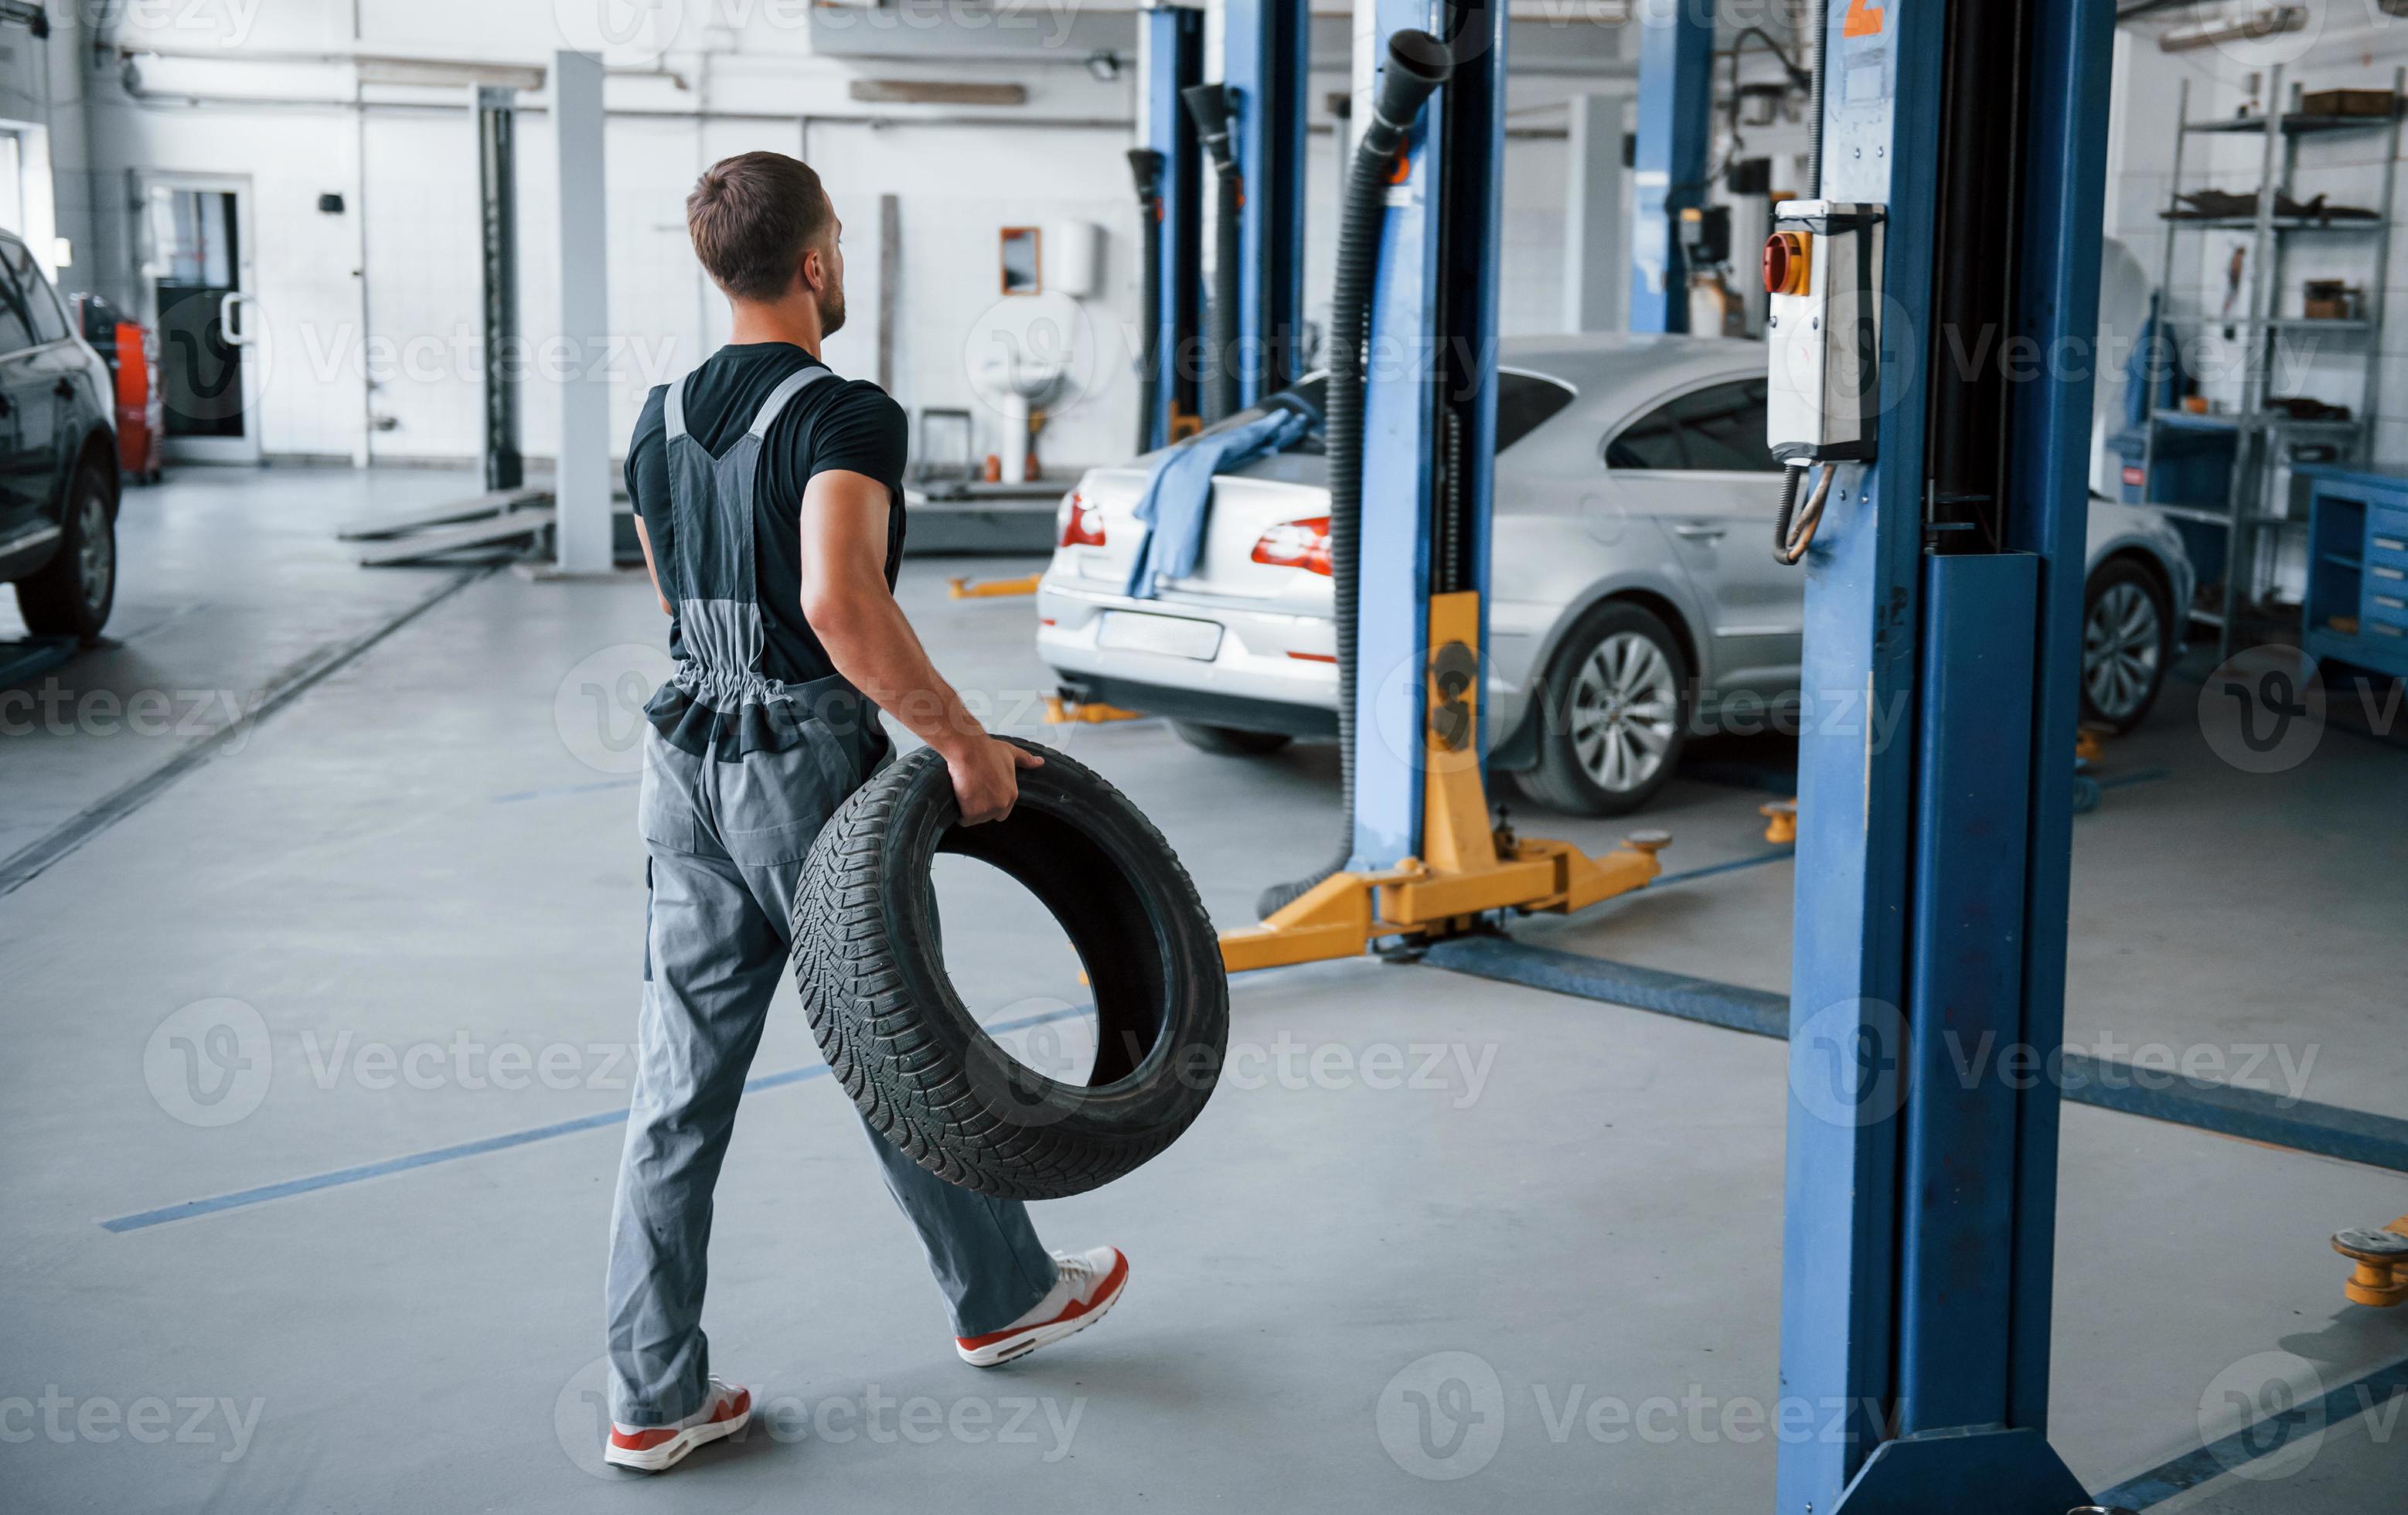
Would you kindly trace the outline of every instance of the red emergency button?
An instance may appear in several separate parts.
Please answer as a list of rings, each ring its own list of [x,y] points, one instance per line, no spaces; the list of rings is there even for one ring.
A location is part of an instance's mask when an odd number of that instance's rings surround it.
[[[1767,292],[1776,295],[1791,295],[1806,293],[1809,280],[1809,236],[1799,232],[1780,232],[1772,235],[1766,243],[1763,257],[1763,275]]]

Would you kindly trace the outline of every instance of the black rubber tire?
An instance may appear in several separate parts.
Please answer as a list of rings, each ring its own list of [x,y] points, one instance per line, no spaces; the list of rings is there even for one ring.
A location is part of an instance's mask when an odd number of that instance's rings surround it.
[[[1560,812],[1590,816],[1616,816],[1641,809],[1673,776],[1684,748],[1693,699],[1691,674],[1679,639],[1659,617],[1639,605],[1610,600],[1592,608],[1568,635],[1551,662],[1539,695],[1542,701],[1536,765],[1512,775],[1516,785],[1531,801]],[[1575,747],[1571,718],[1576,682],[1584,665],[1610,636],[1631,632],[1648,638],[1670,666],[1675,696],[1674,728],[1660,764],[1649,779],[1634,788],[1617,791],[1602,785],[1584,769]]]
[[[2104,727],[2122,735],[2138,727],[2145,719],[2162,691],[2173,658],[2174,622],[2166,591],[2148,568],[2132,559],[2118,557],[2102,564],[2086,581],[2084,593],[2083,613],[2086,640],[2093,609],[2106,593],[2120,585],[2130,584],[2145,596],[2157,614],[2157,642],[2153,680],[2136,705],[2119,714],[2111,714],[2095,703],[2089,684],[2089,663],[2086,647],[2081,679],[2081,722]]]
[[[1122,793],[1067,755],[1034,743],[1015,742],[1046,760],[1019,775],[1019,801],[1005,822],[961,827],[947,768],[933,751],[921,748],[872,778],[836,812],[814,842],[797,890],[792,924],[793,963],[806,1015],[827,1063],[871,1125],[917,1163],[952,1183],[996,1197],[1034,1200],[1077,1195],[1124,1176],[1163,1151],[1198,1117],[1221,1071],[1228,1030],[1227,981],[1215,934],[1193,883],[1164,837]],[[939,850],[982,860],[1028,887],[1067,930],[1092,986],[1098,1033],[1095,1065],[1084,1086],[1054,1080],[1021,1064],[976,1024],[943,968],[928,872]]]
[[[1174,720],[1171,724],[1176,735],[1186,744],[1202,751],[1224,755],[1265,755],[1285,749],[1293,739],[1288,734],[1261,732],[1234,727]]]
[[[15,585],[21,614],[29,630],[39,636],[70,636],[88,645],[98,640],[112,610],[117,577],[117,558],[114,534],[115,494],[108,471],[90,462],[80,465],[70,481],[57,550],[42,568]],[[96,595],[86,592],[81,567],[88,534],[95,522],[103,536],[100,546],[105,556],[106,579]]]

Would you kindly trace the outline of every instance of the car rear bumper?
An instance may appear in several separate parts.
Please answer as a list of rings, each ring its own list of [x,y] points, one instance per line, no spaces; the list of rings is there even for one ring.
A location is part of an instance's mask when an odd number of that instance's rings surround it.
[[[1284,735],[1310,740],[1334,740],[1338,734],[1334,707],[1297,705],[1237,695],[1222,691],[1202,691],[1145,682],[1123,677],[1061,672],[1062,689],[1076,701],[1109,705],[1176,720]]]
[[[1182,600],[1138,600],[1046,583],[1039,585],[1038,650],[1073,696],[1197,722],[1311,737],[1336,735],[1336,674],[1333,628],[1326,618]],[[1146,646],[1157,622],[1172,642],[1210,643],[1207,655],[1186,655]]]

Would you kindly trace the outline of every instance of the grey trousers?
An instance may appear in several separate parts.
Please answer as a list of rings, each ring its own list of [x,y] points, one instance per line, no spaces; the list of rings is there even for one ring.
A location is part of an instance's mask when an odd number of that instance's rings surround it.
[[[832,738],[730,763],[683,752],[648,730],[638,822],[648,847],[651,896],[636,1084],[615,1201],[606,1299],[613,1418],[624,1424],[663,1425],[698,1410],[707,1395],[708,1341],[701,1328],[713,1193],[750,1065],[788,961],[790,909],[804,858],[816,833],[859,780],[846,749]],[[864,1125],[892,1194],[916,1227],[959,1336],[998,1330],[1027,1311],[1054,1285],[1056,1270],[1018,1202],[991,1199],[944,1182]]]

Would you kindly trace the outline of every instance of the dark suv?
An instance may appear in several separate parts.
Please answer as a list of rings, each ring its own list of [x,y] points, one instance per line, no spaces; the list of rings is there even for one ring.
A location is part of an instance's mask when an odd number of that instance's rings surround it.
[[[23,621],[35,635],[97,638],[111,610],[116,577],[114,529],[119,486],[109,374],[102,359],[73,332],[58,296],[20,239],[0,233],[0,581],[13,582]]]

